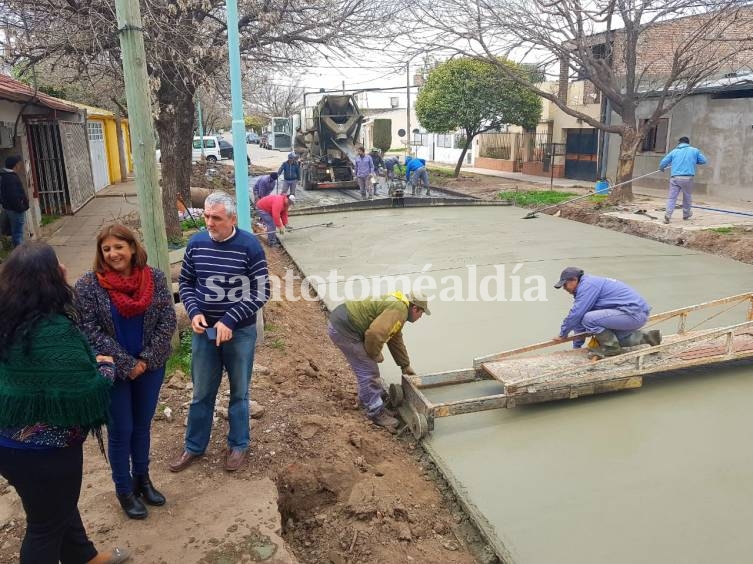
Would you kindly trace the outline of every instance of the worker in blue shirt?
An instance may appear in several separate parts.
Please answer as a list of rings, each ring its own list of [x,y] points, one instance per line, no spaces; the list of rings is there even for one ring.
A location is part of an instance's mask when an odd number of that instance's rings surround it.
[[[555,288],[563,288],[574,297],[574,303],[562,324],[556,341],[564,341],[571,332],[580,333],[592,333],[600,346],[590,352],[597,358],[621,354],[623,348],[642,344],[657,345],[661,343],[661,333],[657,330],[645,332],[640,331],[647,321],[651,309],[643,297],[626,284],[618,280],[585,274],[581,268],[569,267],[563,270]],[[583,346],[584,340],[577,340],[572,342],[575,349]]]
[[[692,191],[697,164],[707,164],[707,159],[700,150],[690,145],[688,137],[682,136],[679,140],[678,146],[667,154],[660,162],[659,168],[661,172],[671,165],[671,174],[667,204],[665,210],[664,223],[668,225],[675,208],[677,197],[681,191],[683,195],[683,219],[688,220],[692,215],[691,207],[692,203]]]
[[[430,195],[428,172],[426,168],[426,163],[425,159],[406,156],[406,180],[412,184],[413,188],[413,194],[415,195],[419,185],[419,182],[421,182],[427,196]]]

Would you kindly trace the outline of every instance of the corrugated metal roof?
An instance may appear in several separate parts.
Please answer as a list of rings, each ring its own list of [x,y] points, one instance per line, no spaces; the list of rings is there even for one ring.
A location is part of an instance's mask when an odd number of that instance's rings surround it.
[[[33,88],[6,75],[0,74],[0,99],[9,100],[15,102],[24,103],[33,99],[33,104],[56,110],[75,113],[78,113],[78,108],[66,102],[40,92],[35,92]]]

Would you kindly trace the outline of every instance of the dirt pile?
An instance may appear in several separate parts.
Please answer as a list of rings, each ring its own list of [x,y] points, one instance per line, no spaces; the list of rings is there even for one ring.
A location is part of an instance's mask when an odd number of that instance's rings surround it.
[[[721,232],[709,229],[701,230],[684,230],[679,222],[668,225],[644,221],[637,221],[606,215],[602,209],[596,209],[593,203],[583,202],[576,202],[560,208],[559,215],[564,218],[581,222],[682,247],[711,253],[747,263],[753,264],[753,226],[739,226]],[[557,213],[556,209],[551,212]]]

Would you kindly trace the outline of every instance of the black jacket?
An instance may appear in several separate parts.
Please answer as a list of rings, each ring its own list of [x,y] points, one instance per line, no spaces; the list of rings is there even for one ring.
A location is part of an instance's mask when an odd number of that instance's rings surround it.
[[[29,208],[29,201],[20,179],[14,171],[4,168],[0,169],[0,204],[7,210],[19,212],[26,212]]]

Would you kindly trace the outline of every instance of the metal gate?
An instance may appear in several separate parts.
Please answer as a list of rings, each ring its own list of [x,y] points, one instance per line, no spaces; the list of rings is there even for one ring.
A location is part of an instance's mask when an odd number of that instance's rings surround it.
[[[109,185],[109,176],[108,163],[105,145],[103,123],[96,121],[89,121],[87,124],[87,129],[91,160],[94,189],[98,191]]]
[[[94,188],[85,123],[45,121],[30,123],[27,127],[33,172],[42,214],[61,215],[74,213],[94,196]]]
[[[590,181],[596,180],[596,175],[598,135],[597,129],[567,129],[566,146],[565,177],[571,179]]]
[[[93,197],[95,193],[87,134],[84,123],[60,121],[60,133],[68,182],[67,186],[72,214],[79,209]]]

